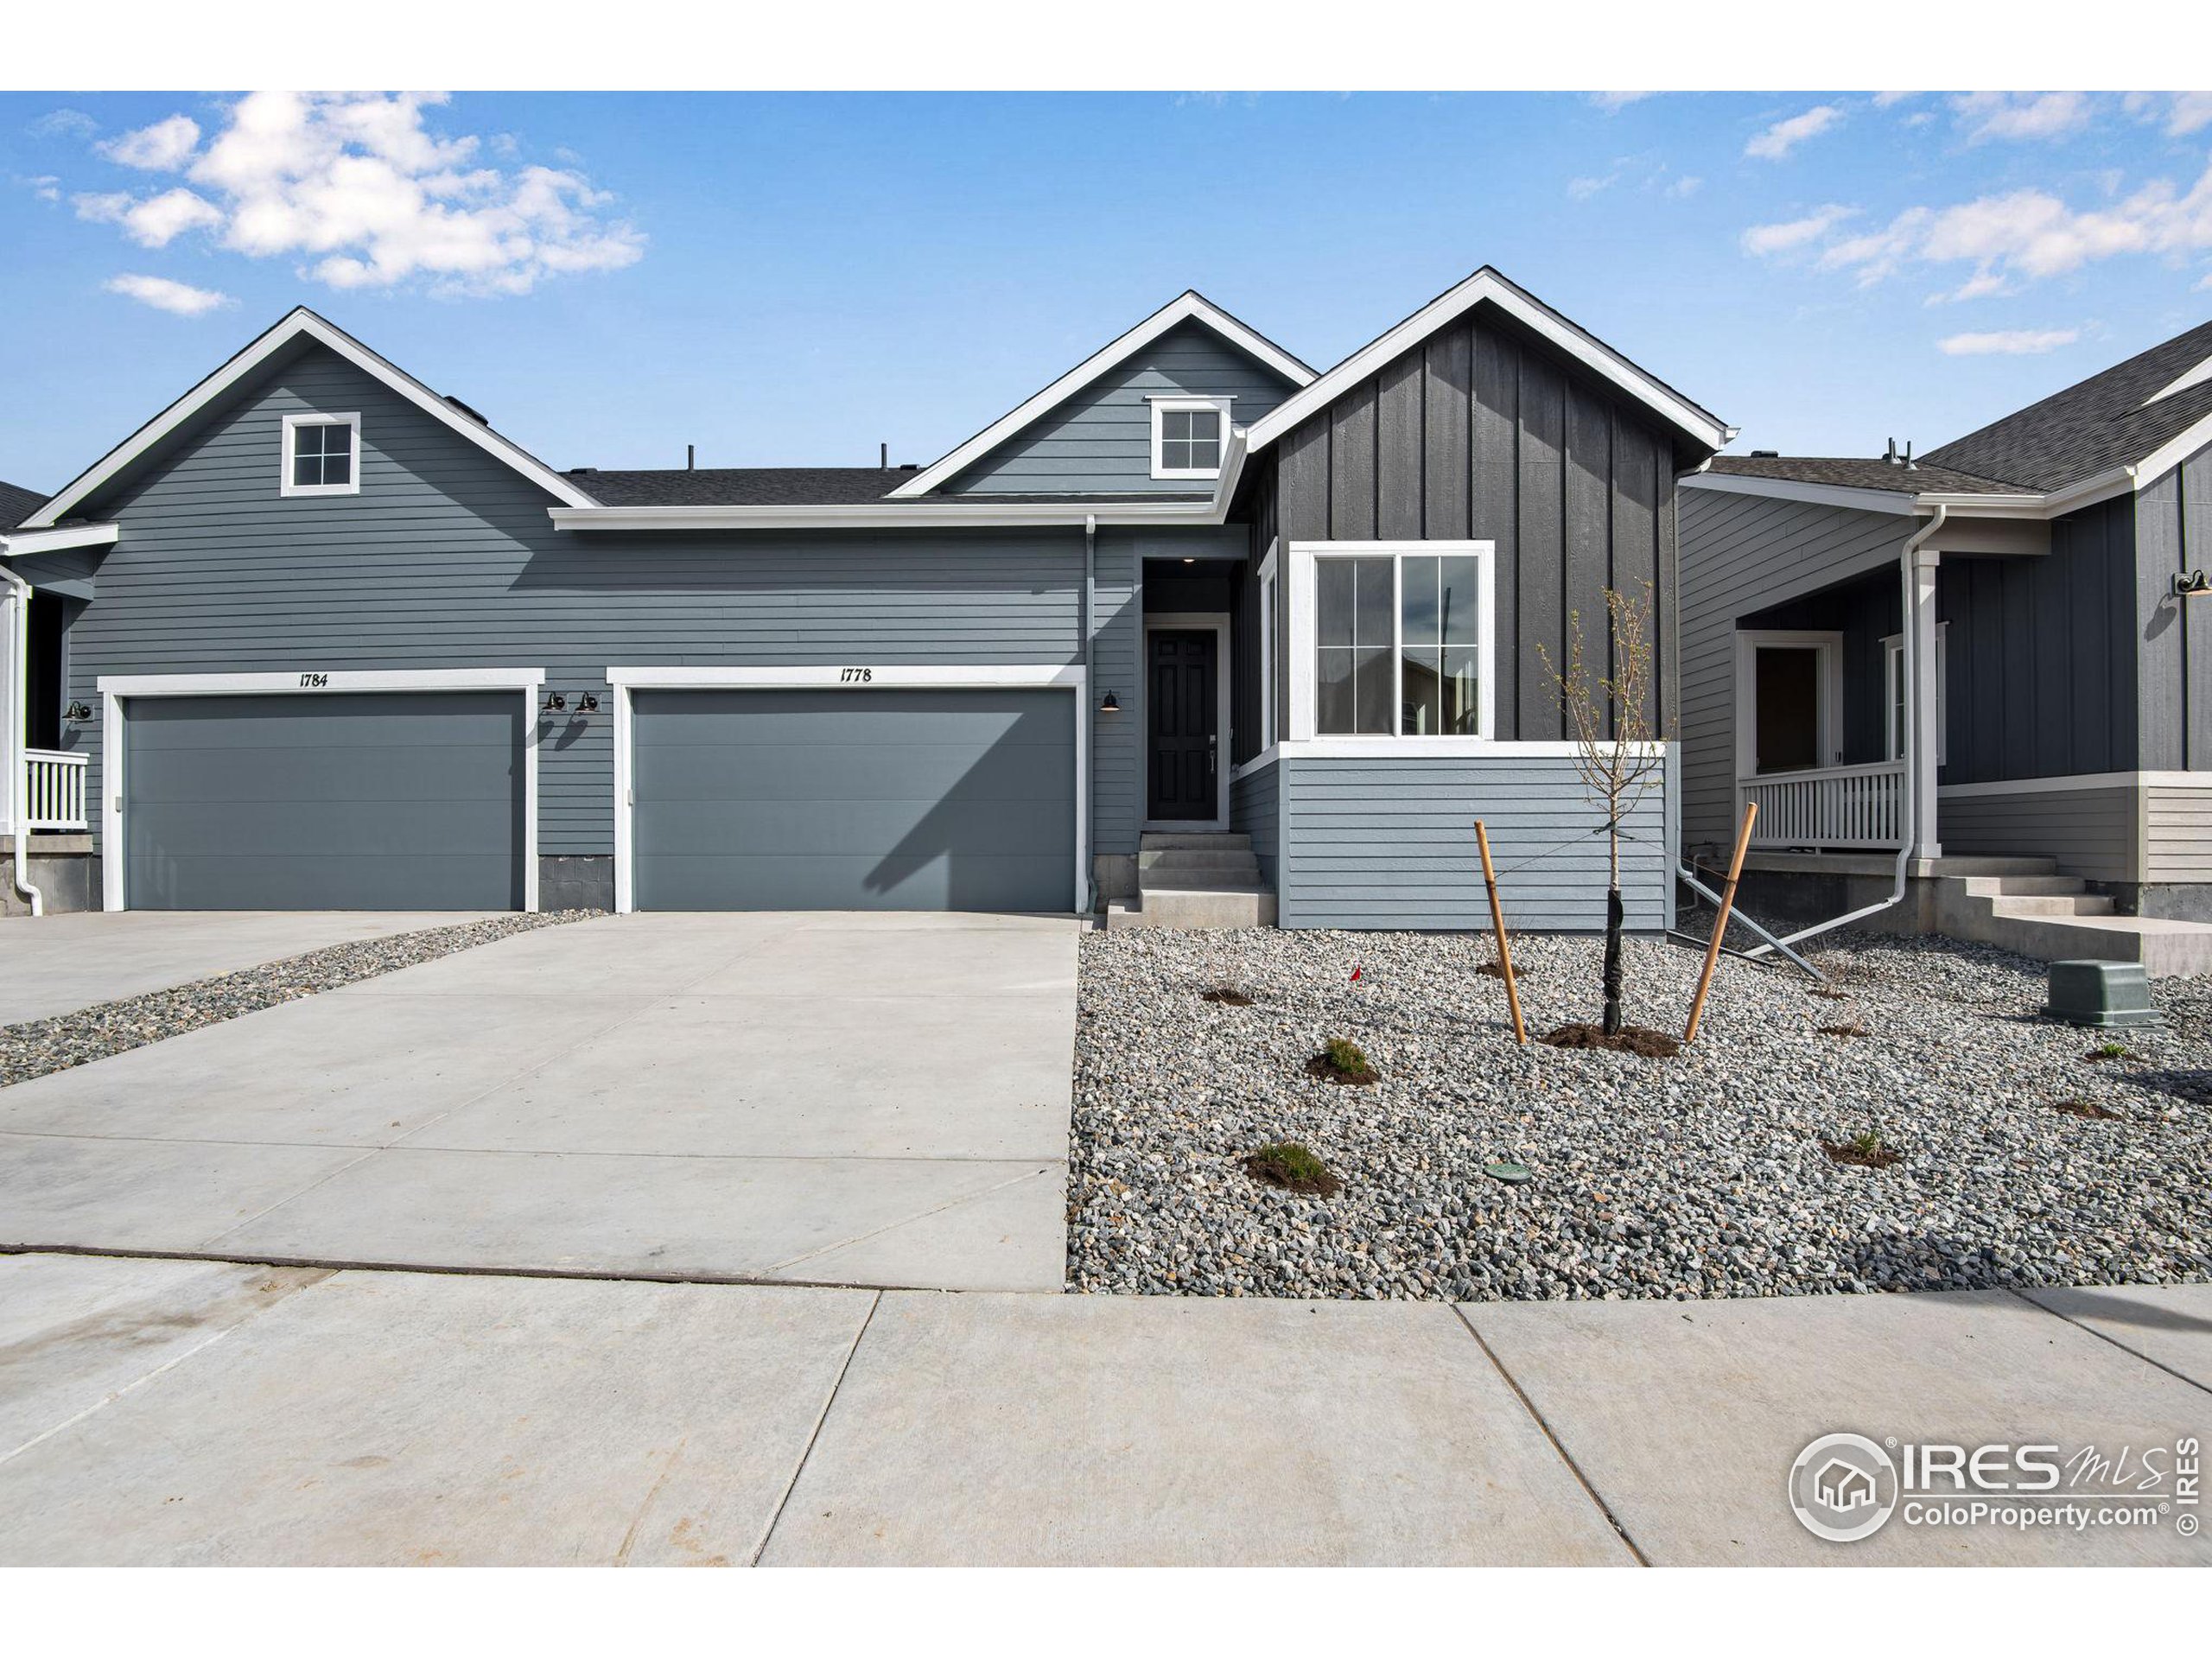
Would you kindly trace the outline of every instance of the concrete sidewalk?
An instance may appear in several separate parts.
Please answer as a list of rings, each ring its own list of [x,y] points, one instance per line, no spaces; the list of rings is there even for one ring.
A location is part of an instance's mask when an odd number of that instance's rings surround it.
[[[2212,1563],[2205,1541],[2164,1526],[2075,1534],[1890,1527],[1861,1545],[1824,1544],[1799,1528],[1783,1497],[1790,1459],[1819,1433],[2142,1448],[2212,1430],[2212,1287],[1784,1299],[1772,1301],[1448,1306],[905,1293],[262,1268],[219,1263],[43,1255],[0,1259],[0,1564],[70,1563]]]

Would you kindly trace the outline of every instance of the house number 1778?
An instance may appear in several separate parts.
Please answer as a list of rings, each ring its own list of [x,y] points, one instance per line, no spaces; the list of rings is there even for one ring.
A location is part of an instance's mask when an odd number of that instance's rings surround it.
[[[844,667],[840,671],[840,683],[869,683],[873,679],[873,669],[868,667]]]

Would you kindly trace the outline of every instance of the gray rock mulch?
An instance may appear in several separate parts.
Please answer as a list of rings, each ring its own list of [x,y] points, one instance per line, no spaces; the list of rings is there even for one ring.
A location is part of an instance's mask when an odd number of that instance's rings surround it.
[[[2115,1034],[2125,1057],[2090,1059],[2106,1037],[2042,1019],[2044,966],[1992,949],[1948,941],[1845,935],[1820,956],[1840,996],[1821,996],[1798,974],[1724,960],[1697,1044],[1674,1060],[1514,1044],[1486,937],[1254,931],[1208,934],[1140,931],[1084,938],[1071,1152],[1068,1285],[1076,1291],[1351,1298],[1650,1298],[2185,1281],[2212,1276],[2212,981],[2158,984],[2164,1026]],[[1531,1035],[1598,1015],[1598,941],[1531,936],[1515,950]],[[1647,939],[1628,946],[1629,1020],[1679,1033],[1701,958],[1694,950]],[[1272,1141],[1302,1142],[1343,1182],[1333,1198],[1301,1197],[1253,1179],[1241,1160]],[[1338,1035],[1359,1043],[1382,1075],[1374,1086],[1347,1088],[1307,1074],[1308,1060]],[[1831,1156],[1871,1134],[1895,1161],[1867,1168]],[[1483,1172],[1503,1162],[1527,1166],[1527,1184],[1510,1186]],[[1250,1007],[1202,999],[1221,986],[1248,993]]]
[[[508,915],[334,945],[267,964],[0,1028],[0,1089],[289,1001],[345,986],[534,929],[589,918],[605,912],[574,910]]]

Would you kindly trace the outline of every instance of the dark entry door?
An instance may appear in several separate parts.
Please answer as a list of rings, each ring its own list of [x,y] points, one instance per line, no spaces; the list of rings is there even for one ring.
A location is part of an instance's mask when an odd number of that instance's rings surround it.
[[[1216,770],[1218,747],[1216,633],[1205,630],[1157,630],[1149,633],[1148,693],[1148,818],[1163,821],[1212,820],[1217,813]]]
[[[1816,768],[1825,764],[1821,751],[1822,717],[1821,681],[1823,661],[1821,650],[1814,646],[1762,645],[1756,649],[1754,772],[1763,773]]]

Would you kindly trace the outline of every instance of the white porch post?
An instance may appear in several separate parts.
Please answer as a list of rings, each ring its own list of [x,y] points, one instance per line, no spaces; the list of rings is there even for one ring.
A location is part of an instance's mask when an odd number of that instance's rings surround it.
[[[1910,614],[1906,620],[1910,680],[1908,714],[1910,723],[1910,762],[1914,772],[1912,822],[1906,830],[1914,859],[1936,859],[1942,853],[1938,834],[1939,700],[1936,692],[1936,587],[1941,553],[1930,546],[1914,550],[1910,587]]]
[[[24,602],[11,579],[0,585],[0,834],[13,834],[23,805],[24,784],[22,758],[20,751],[26,714],[19,705],[18,685],[22,677],[16,661],[22,633],[16,608]]]

